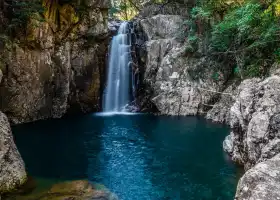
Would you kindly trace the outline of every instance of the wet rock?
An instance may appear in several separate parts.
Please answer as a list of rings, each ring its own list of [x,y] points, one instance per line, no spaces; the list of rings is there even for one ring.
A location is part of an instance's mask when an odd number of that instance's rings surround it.
[[[113,19],[115,20],[110,20],[108,23],[108,28],[111,35],[116,35],[119,28],[122,22],[121,20],[117,20]]]
[[[6,116],[1,112],[0,113],[0,199],[2,193],[6,193],[11,191],[14,190],[26,182],[27,177],[24,164],[22,159],[17,149],[13,140],[13,136],[11,130],[10,125]]]
[[[223,148],[227,153],[231,155],[233,152],[233,143],[232,136],[230,135],[228,135],[223,142]]]
[[[93,185],[87,181],[85,180],[78,180],[76,181],[72,181],[60,183],[54,185],[48,190],[40,193],[34,194],[29,194],[21,196],[15,196],[11,199],[33,200],[87,200],[118,200],[117,196],[112,193],[104,187],[97,186]]]

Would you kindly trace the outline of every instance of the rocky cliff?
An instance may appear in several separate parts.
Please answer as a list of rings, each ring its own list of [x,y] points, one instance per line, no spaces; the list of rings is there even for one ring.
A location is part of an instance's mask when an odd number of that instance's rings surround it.
[[[68,112],[85,112],[96,111],[100,109],[100,100],[106,60],[108,32],[107,28],[109,1],[96,1],[85,1],[83,7],[83,15],[78,15],[75,7],[82,6],[78,3],[57,5],[57,11],[60,21],[55,21],[58,17],[52,17],[52,9],[48,3],[44,1],[46,9],[45,20],[39,20],[35,17],[30,19],[27,26],[26,35],[10,41],[5,41],[0,50],[2,55],[1,66],[3,77],[0,87],[0,109],[7,114],[12,123],[20,123],[33,121],[48,118],[57,118],[61,117]]]
[[[229,153],[234,161],[245,166],[246,172],[239,182],[235,200],[280,199],[279,187],[280,161],[279,163],[280,143],[279,128],[280,80],[279,72],[277,70],[265,79],[255,78],[242,81],[232,78],[232,71],[224,71],[224,66],[230,64],[225,61],[220,62],[199,50],[194,54],[188,54],[185,50],[185,41],[180,41],[177,36],[183,23],[188,18],[187,14],[180,13],[179,9],[168,9],[164,14],[164,9],[159,12],[145,12],[134,20],[137,35],[136,50],[139,56],[138,65],[142,85],[139,87],[138,100],[139,105],[143,111],[150,110],[167,115],[205,115],[207,119],[217,122],[231,124],[231,133],[225,140],[223,144],[225,151]]]
[[[42,2],[45,8],[43,19],[39,18],[36,13],[28,20],[27,25],[23,31],[17,33],[12,37],[5,35],[5,28],[8,28],[10,22],[8,9],[11,5],[12,1],[0,1],[0,122],[0,200],[2,193],[10,192],[25,183],[27,177],[23,161],[14,143],[8,118],[12,124],[24,123],[47,118],[59,118],[69,112],[75,112],[73,113],[96,111],[100,109],[101,94],[106,60],[108,37],[107,25],[108,11],[110,5],[110,1],[83,1],[84,5],[80,5],[80,1],[72,1],[72,4],[49,4],[50,1],[44,0]],[[83,6],[83,13],[78,15],[78,6]]]
[[[245,166],[245,170],[248,170],[239,182],[236,197],[237,200],[258,199],[276,199],[280,198],[279,187],[278,189],[279,182],[280,166],[279,159],[280,151],[279,128],[280,120],[279,116],[280,112],[279,108],[280,94],[280,77],[278,74],[274,74],[264,80],[258,79],[249,79],[242,82],[238,88],[238,92],[234,103],[230,109],[230,119],[231,133],[224,142],[224,148],[232,157],[234,161]]]
[[[169,14],[172,10],[166,10],[167,14],[162,11],[163,14],[143,16],[141,15],[134,22],[138,36],[137,45],[142,44],[144,50],[138,49],[139,55],[143,55],[143,50],[145,53],[139,65],[139,70],[142,74],[142,85],[140,89],[138,101],[142,110],[148,110],[146,106],[153,107],[161,114],[172,115],[192,115],[203,114],[211,108],[213,103],[220,97],[219,93],[227,87],[227,83],[230,77],[230,71],[225,71],[223,66],[227,63],[218,62],[203,54],[191,55],[187,55],[185,49],[185,42],[177,38],[181,30],[182,25],[187,18],[186,15]]]

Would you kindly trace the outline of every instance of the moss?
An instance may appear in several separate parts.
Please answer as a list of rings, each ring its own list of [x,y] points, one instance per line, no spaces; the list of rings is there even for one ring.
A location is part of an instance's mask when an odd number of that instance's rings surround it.
[[[88,181],[84,180],[78,180],[76,181],[72,181],[59,183],[54,185],[49,189],[45,189],[45,190],[38,193],[31,193],[27,194],[21,193],[14,194],[13,196],[8,196],[8,199],[34,200],[70,200],[68,199],[74,200],[97,199],[115,199],[113,194],[104,186],[100,185],[91,185]]]

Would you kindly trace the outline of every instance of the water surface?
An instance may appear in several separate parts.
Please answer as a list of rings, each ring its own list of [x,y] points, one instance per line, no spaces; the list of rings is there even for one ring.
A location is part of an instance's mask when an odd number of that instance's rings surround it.
[[[195,117],[170,117],[146,115],[131,115],[99,116],[90,115],[81,117],[56,120],[51,120],[22,125],[13,127],[16,142],[25,162],[29,174],[39,180],[66,180],[85,179],[103,184],[113,192],[117,194],[120,200],[232,200],[234,195],[239,174],[237,169],[228,159],[222,149],[222,141],[228,133],[228,127],[210,123]]]

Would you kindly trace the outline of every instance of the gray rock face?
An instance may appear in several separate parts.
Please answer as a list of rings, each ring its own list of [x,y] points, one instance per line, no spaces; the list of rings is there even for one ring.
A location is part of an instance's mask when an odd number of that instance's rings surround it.
[[[144,68],[143,73],[143,81],[148,92],[148,96],[140,97],[143,99],[150,99],[156,107],[160,114],[173,115],[195,115],[204,112],[204,109],[216,95],[215,92],[223,89],[223,84],[226,80],[227,76],[220,76],[222,67],[222,65],[206,57],[186,57],[184,49],[184,44],[178,41],[176,37],[180,27],[185,19],[181,16],[175,15],[159,15],[149,18],[141,19],[136,22],[148,39],[146,42],[146,50],[147,54]],[[218,79],[215,81],[212,77],[214,73],[218,73]],[[200,74],[204,76],[195,77],[197,74]],[[219,69],[215,71],[214,69]]]
[[[117,34],[119,28],[122,22],[121,20],[117,20],[113,19],[115,20],[110,20],[108,23],[108,28],[111,35],[113,35]]]
[[[235,82],[233,83],[220,94],[221,97],[219,101],[215,103],[211,110],[208,111],[206,117],[208,119],[213,121],[213,122],[229,124],[230,122],[231,117],[230,112],[231,106],[234,104],[236,96],[238,91],[237,92],[238,83]]]
[[[67,21],[67,16],[74,18],[75,12],[73,7],[67,4],[62,6],[61,11],[67,13],[66,17],[62,18],[63,22],[61,30],[55,29],[53,24],[48,20],[42,22],[33,19],[31,24],[27,26],[28,43],[26,47],[21,43],[9,43],[5,44],[2,55],[4,61],[2,69],[3,77],[0,86],[0,109],[6,113],[11,122],[15,124],[33,121],[48,118],[59,118],[68,112],[74,113],[95,111],[99,110],[103,78],[103,74],[106,60],[108,31],[107,26],[108,1],[87,1],[87,12],[80,21]]]
[[[25,167],[22,159],[14,143],[13,138],[13,137],[7,117],[1,112],[0,113],[0,170],[0,200],[1,198],[1,193],[4,193],[12,190],[25,183],[27,176],[25,171]]]
[[[188,14],[188,9],[184,9],[186,8],[186,3],[192,1],[173,1],[166,4],[155,4],[154,1],[150,1],[145,4],[141,10],[138,17],[143,18],[152,17],[152,16],[161,14],[162,15],[174,15],[187,16]]]
[[[176,37],[177,32],[184,21],[184,17],[177,15],[157,15],[150,18],[147,18],[140,20],[140,25],[143,29],[149,40],[166,39]]]
[[[246,169],[248,169],[260,162],[271,158],[280,152],[279,142],[280,134],[279,136],[280,109],[279,105],[280,101],[280,76],[273,76],[261,81],[258,79],[249,79],[242,82],[238,89],[240,91],[234,104],[231,108],[231,117],[230,124],[232,129],[233,149],[233,160],[245,165]]]
[[[244,176],[240,180],[238,184],[235,200],[275,200],[280,199],[280,169],[279,171],[280,163],[280,156],[278,155],[273,158],[258,164],[254,167],[246,172]]]
[[[232,130],[229,136],[227,136],[223,144],[224,150],[229,153],[234,161],[244,165],[247,171],[240,180],[238,186],[235,199],[238,200],[255,200],[280,199],[280,190],[279,186],[280,180],[280,122],[280,109],[279,105],[280,101],[280,76],[274,75],[264,80],[256,79],[249,79],[242,82],[238,88],[235,101],[230,110],[229,122]]]

